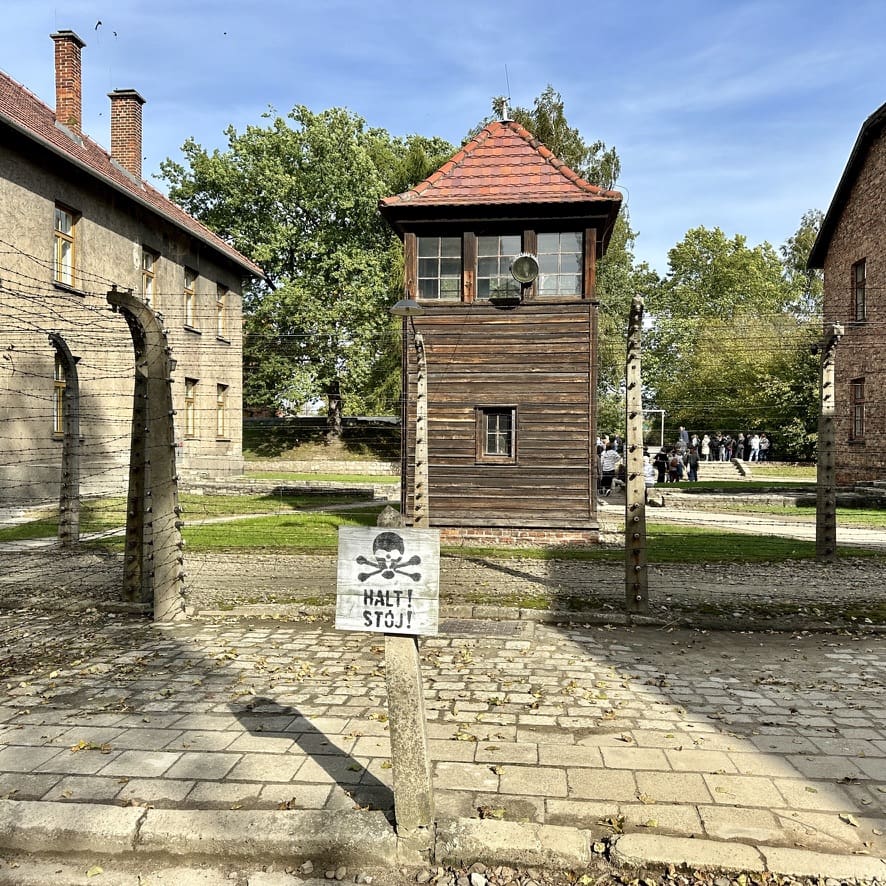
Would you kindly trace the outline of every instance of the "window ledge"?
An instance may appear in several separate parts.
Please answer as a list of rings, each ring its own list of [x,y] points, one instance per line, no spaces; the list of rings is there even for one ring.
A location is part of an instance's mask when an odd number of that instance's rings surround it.
[[[865,446],[865,438],[857,438],[855,439],[850,439],[847,441],[850,446]]]
[[[197,335],[202,335],[202,331],[199,329],[188,324],[184,324],[184,331]]]
[[[58,281],[53,280],[53,285],[55,289],[72,294],[85,297],[86,296],[86,292],[71,285]]]
[[[228,338],[223,336],[217,335],[216,337],[216,341],[227,345],[231,345],[231,340]]]
[[[221,443],[228,443],[232,442],[232,438],[226,437],[216,437],[216,442]]]

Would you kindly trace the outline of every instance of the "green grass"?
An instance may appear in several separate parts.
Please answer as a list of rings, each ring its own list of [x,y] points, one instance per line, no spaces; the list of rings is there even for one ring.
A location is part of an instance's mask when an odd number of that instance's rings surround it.
[[[746,463],[753,477],[762,477],[771,476],[802,479],[813,483],[816,481],[817,471],[815,464],[803,464],[759,462]]]
[[[297,553],[335,553],[338,542],[338,527],[343,526],[374,526],[382,505],[374,505],[340,514],[318,513],[248,518],[222,523],[199,526],[184,526],[183,535],[188,550],[204,551],[215,550],[276,550]]]
[[[250,479],[264,479],[286,481],[299,481],[355,483],[368,484],[383,483],[396,484],[400,482],[399,476],[386,475],[305,473],[278,471],[247,471],[246,476]]]
[[[807,487],[796,482],[758,479],[730,481],[714,480],[701,480],[697,482],[681,481],[677,483],[656,484],[656,489],[665,492],[669,489],[674,489],[691,493],[720,492],[729,494],[748,493],[783,492],[797,493],[806,491]],[[809,492],[814,492],[815,484],[813,478],[808,487]]]
[[[716,504],[716,512],[721,513],[751,513],[782,517],[799,521],[811,522],[815,520],[816,515],[814,502],[795,505],[781,505],[747,502],[725,502]],[[878,529],[886,529],[886,510],[838,507],[836,511],[838,526]]]
[[[307,494],[301,495],[204,495],[182,494],[179,499],[185,522],[209,518],[250,514],[272,514],[295,513],[304,509],[360,502],[351,495],[330,493],[322,495]],[[124,528],[126,519],[125,515],[126,499],[119,497],[96,500],[87,500],[81,503],[80,530],[83,535],[115,529]],[[48,516],[0,530],[0,542],[53,537],[57,532],[57,516]]]
[[[647,558],[649,563],[673,563],[700,564],[717,562],[736,563],[771,562],[815,558],[815,542],[809,541],[715,530],[699,527],[649,522],[647,526]],[[501,548],[461,548],[444,548],[445,555],[469,558],[565,560],[594,560],[623,564],[626,555],[622,548],[551,548],[547,549]],[[840,556],[876,557],[878,553],[867,549],[842,546],[837,550]]]
[[[250,495],[201,495],[185,494],[178,496],[185,521],[206,517],[233,516],[244,514],[266,514],[287,513],[339,504],[348,504],[357,501],[354,496],[343,491],[339,493],[279,495],[272,494]]]

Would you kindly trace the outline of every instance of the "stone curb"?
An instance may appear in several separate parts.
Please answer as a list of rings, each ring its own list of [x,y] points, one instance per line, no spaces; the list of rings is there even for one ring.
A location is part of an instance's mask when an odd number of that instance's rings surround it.
[[[825,877],[882,883],[886,882],[886,859],[869,856],[829,854],[797,849],[721,842],[708,840],[647,834],[629,834],[618,837],[613,843],[611,859],[614,863],[631,868],[648,866],[681,865],[691,869],[711,872],[736,870],[760,873],[764,872],[793,877]]]
[[[440,610],[440,620],[453,619],[515,621],[549,624],[690,628],[707,630],[788,632],[802,630],[811,633],[831,633],[838,629],[831,623],[819,623],[804,617],[801,623],[776,618],[763,620],[746,620],[737,625],[734,619],[687,612],[670,618],[597,611],[533,609],[485,605],[481,607],[464,604],[442,604]],[[277,617],[282,609],[290,606],[305,615],[331,619],[335,614],[335,605],[305,605],[293,604],[249,604],[222,610],[208,608],[188,611],[191,617],[215,619]],[[860,635],[873,634],[886,634],[886,624],[856,624],[852,626]],[[99,604],[98,608],[109,608]]]
[[[101,804],[0,800],[0,850],[61,855],[68,853],[182,859],[210,859],[214,861],[281,860],[296,864],[308,861],[368,867],[421,866],[431,862],[406,839],[398,839],[392,827],[381,812],[166,810],[116,807]],[[625,834],[612,840],[610,858],[615,865],[630,868],[674,866],[711,872],[767,872],[784,876],[829,877],[886,883],[886,859],[867,856],[827,854],[804,850],[650,834]],[[579,828],[500,821],[458,818],[438,822],[433,861],[456,865],[487,864],[580,870],[603,858],[593,852],[594,834]]]

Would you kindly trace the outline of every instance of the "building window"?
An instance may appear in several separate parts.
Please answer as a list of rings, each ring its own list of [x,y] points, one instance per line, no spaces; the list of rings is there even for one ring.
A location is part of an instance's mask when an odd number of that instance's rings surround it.
[[[56,206],[54,212],[54,258],[53,265],[54,281],[71,287],[75,286],[75,215],[69,210]]]
[[[539,234],[537,239],[538,247],[539,275],[537,287],[538,294],[542,296],[581,295],[582,278],[583,242],[582,234],[578,232],[564,232]]]
[[[144,247],[142,253],[142,296],[146,304],[153,309],[157,309],[156,298],[156,275],[157,265],[159,258],[158,254]]]
[[[476,415],[477,460],[481,462],[494,463],[516,463],[516,408],[509,406],[504,407],[477,407]]]
[[[505,236],[478,236],[477,298],[519,297],[521,293],[521,286],[510,273],[511,262],[521,251],[521,238],[518,234]]]
[[[863,440],[865,435],[865,378],[857,378],[850,381],[850,401],[851,417],[850,440],[856,441]]]
[[[53,425],[52,430],[54,435],[59,436],[63,435],[65,428],[65,402],[67,383],[65,367],[62,358],[57,355],[55,359],[54,376],[53,405]]]
[[[223,286],[218,286],[216,297],[216,336],[223,339],[227,339],[227,310],[228,292]]]
[[[184,287],[183,291],[184,305],[184,325],[192,329],[197,328],[196,313],[196,289],[197,273],[191,269],[186,267],[184,270]]]
[[[862,260],[855,263],[852,268],[853,313],[853,318],[855,322],[865,322],[867,318],[866,313],[866,296],[865,292],[866,284],[866,261]]]
[[[462,268],[461,237],[418,237],[418,297],[424,299],[461,300],[461,278]]]
[[[197,424],[196,405],[198,379],[185,378],[185,403],[184,434],[186,438],[192,438],[196,437]]]
[[[227,405],[228,385],[217,384],[216,411],[216,437],[222,439],[227,438]]]

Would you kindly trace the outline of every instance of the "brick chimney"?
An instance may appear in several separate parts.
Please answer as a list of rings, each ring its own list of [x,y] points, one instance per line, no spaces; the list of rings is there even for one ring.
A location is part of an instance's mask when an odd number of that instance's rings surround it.
[[[77,34],[70,30],[62,30],[50,35],[55,42],[56,117],[56,121],[66,126],[77,134],[81,134],[82,114],[81,50],[86,44]]]
[[[108,94],[111,101],[111,157],[140,182],[142,178],[142,106],[146,100],[134,89],[118,89]]]

